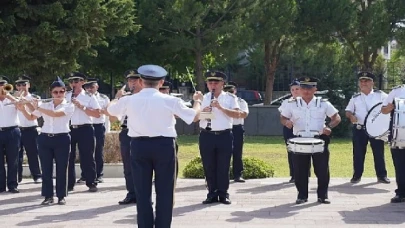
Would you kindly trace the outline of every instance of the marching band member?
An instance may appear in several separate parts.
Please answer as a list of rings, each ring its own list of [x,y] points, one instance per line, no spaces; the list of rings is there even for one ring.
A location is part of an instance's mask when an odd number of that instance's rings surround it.
[[[249,111],[247,102],[243,98],[238,97],[237,101],[240,107],[240,118],[234,118],[233,121],[232,134],[233,132],[233,151],[232,153],[233,169],[232,171],[235,182],[245,182],[242,176],[243,172],[243,162],[242,158],[244,139],[244,133],[245,131],[243,126],[244,124],[244,120],[248,115]],[[236,97],[238,85],[234,82],[228,82],[226,86],[224,87],[224,91],[234,94]]]
[[[58,198],[58,205],[66,205],[65,197],[67,196],[67,173],[71,141],[69,125],[69,121],[74,111],[74,106],[72,103],[68,103],[66,99],[64,99],[66,89],[64,84],[58,76],[58,79],[50,85],[50,89],[53,100],[49,102],[44,102],[40,105],[34,100],[32,105],[35,110],[31,114],[24,105],[18,105],[18,108],[25,117],[29,120],[34,120],[41,116],[44,118],[44,124],[38,137],[38,141],[39,155],[41,163],[43,180],[41,195],[45,197],[44,201],[40,204],[45,205],[49,205],[54,202],[53,171],[53,163],[56,162],[56,195]]]
[[[358,75],[359,81],[360,93],[354,95],[350,100],[345,110],[346,112],[346,117],[350,120],[353,125],[352,131],[353,131],[352,141],[353,147],[353,163],[354,173],[350,183],[356,183],[360,182],[364,169],[364,163],[368,142],[370,142],[373,154],[375,170],[378,182],[387,184],[391,182],[387,177],[387,171],[385,166],[384,151],[384,141],[379,139],[372,138],[368,136],[364,127],[365,123],[365,119],[370,109],[378,103],[384,101],[388,95],[381,90],[373,90],[375,75],[369,72],[359,72]]]
[[[282,108],[281,116],[281,123],[288,128],[293,128],[293,132],[296,137],[300,131],[301,132],[307,130],[316,131],[322,134],[318,137],[325,141],[324,151],[321,153],[316,153],[309,155],[295,154],[293,155],[295,184],[298,191],[298,197],[295,204],[301,204],[307,202],[308,196],[308,176],[310,160],[312,158],[315,173],[318,179],[318,185],[317,194],[319,203],[329,204],[330,202],[328,198],[328,187],[330,178],[329,169],[329,151],[328,146],[330,139],[331,129],[339,124],[341,119],[336,108],[329,102],[313,96],[317,89],[317,78],[301,77],[299,81],[301,89],[301,97],[294,99]],[[325,120],[326,116],[330,117],[331,121],[328,126],[325,126]]]
[[[175,174],[175,149],[174,140],[177,135],[175,128],[175,115],[182,119],[189,124],[198,120],[198,116],[200,105],[201,93],[197,93],[193,96],[195,101],[193,109],[187,108],[180,99],[175,97],[160,93],[158,90],[162,85],[167,74],[166,70],[159,66],[153,65],[145,65],[138,68],[138,72],[141,76],[141,81],[143,88],[140,92],[129,97],[122,102],[118,101],[114,109],[108,107],[108,112],[113,115],[120,115],[123,113],[128,116],[128,126],[129,130],[128,134],[131,138],[131,157],[137,201],[137,220],[139,228],[162,227],[171,227],[174,198]],[[153,171],[155,175],[156,205],[156,219],[154,219],[153,210],[151,202],[152,186],[152,179]]]
[[[127,192],[126,196],[123,200],[119,201],[119,205],[125,205],[129,204],[136,203],[136,198],[134,182],[133,177],[133,171],[131,161],[131,137],[128,136],[128,131],[129,131],[127,123],[129,118],[123,113],[116,113],[116,115],[121,122],[121,130],[119,134],[120,148],[121,156],[123,164],[123,170]],[[140,83],[140,75],[134,70],[127,70],[124,74],[127,81],[128,86],[130,89],[129,96],[125,96],[125,91],[122,89],[117,92],[116,97],[119,101],[115,103],[111,102],[107,107],[107,112],[111,115],[110,111],[115,112],[114,111],[119,103],[123,102],[127,99],[129,99],[130,95],[138,93],[142,89],[142,85]]]
[[[99,85],[98,84],[98,79],[94,78],[89,79],[84,85],[85,90],[96,98],[101,108],[100,111],[100,118],[93,118],[93,124],[95,135],[95,142],[96,140],[95,149],[96,175],[96,182],[101,183],[103,182],[104,153],[103,150],[105,141],[106,125],[105,127],[106,119],[106,113],[105,111],[110,100],[107,96],[98,92]],[[84,178],[84,176],[81,177]]]
[[[72,87],[72,92],[67,94],[66,99],[75,105],[75,109],[71,119],[71,151],[69,161],[68,191],[73,191],[74,189],[76,175],[75,172],[76,144],[78,146],[81,166],[87,186],[90,192],[97,192],[96,172],[96,168],[94,156],[95,142],[93,123],[93,118],[100,118],[100,106],[95,96],[84,91],[82,87],[86,78],[85,74],[79,73],[71,73],[70,77],[68,78],[71,89]]]
[[[20,123],[19,127],[21,131],[21,145],[19,153],[19,159],[18,180],[20,183],[22,179],[23,163],[23,155],[25,149],[27,157],[29,168],[33,179],[35,183],[42,183],[42,176],[39,164],[38,150],[37,141],[38,133],[37,126],[38,128],[38,123],[36,119],[32,120],[28,120],[22,113],[21,111],[18,111],[18,116]],[[29,92],[30,84],[30,77],[24,75],[19,77],[15,82],[16,87],[18,91],[18,95],[27,101],[31,101],[35,98],[36,99],[40,99],[40,97],[32,94]],[[32,112],[35,110],[30,110],[28,111]]]
[[[290,85],[291,98],[289,99],[284,100],[278,110],[281,114],[283,107],[285,107],[288,103],[288,102],[292,101],[298,97],[300,96],[300,88],[298,79],[294,79]],[[293,155],[291,151],[287,151],[289,168],[289,171],[291,179],[289,180],[290,184],[295,182],[294,175]],[[285,126],[283,126],[283,135],[285,143],[287,146],[288,139],[295,137],[294,136],[292,128],[288,128]]]
[[[14,193],[19,193],[18,186],[17,176],[18,164],[18,156],[20,144],[21,134],[19,127],[18,129],[19,121],[16,107],[13,105],[4,105],[18,101],[14,97],[9,94],[5,87],[10,80],[5,76],[0,76],[0,146],[0,193],[6,191],[6,185],[9,192]],[[7,167],[7,174],[6,176],[4,160],[6,161]]]
[[[224,73],[216,71],[206,72],[207,86],[210,92],[205,95],[201,106],[203,112],[211,112],[215,115],[215,119],[209,120],[200,120],[200,126],[199,147],[208,189],[207,198],[201,203],[208,204],[216,202],[220,202],[224,204],[231,204],[228,193],[229,185],[229,177],[230,159],[232,154],[233,142],[232,126],[233,118],[240,118],[241,114],[237,98],[234,94],[228,93],[223,91],[224,83],[226,76]]]
[[[398,203],[405,202],[405,165],[404,167],[405,161],[405,149],[396,147],[394,148],[390,147],[391,152],[394,166],[395,170],[397,189],[395,191],[395,196],[391,199],[391,203]],[[405,99],[405,85],[399,85],[401,86],[394,87],[390,93],[389,93],[387,98],[383,102],[383,106],[381,110],[383,114],[388,114],[392,113],[395,107],[394,104],[395,98]]]

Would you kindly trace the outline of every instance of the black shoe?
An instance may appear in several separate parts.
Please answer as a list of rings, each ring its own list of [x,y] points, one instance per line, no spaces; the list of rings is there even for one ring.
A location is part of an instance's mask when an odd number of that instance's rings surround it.
[[[97,192],[98,190],[97,186],[93,185],[89,187],[89,192]]]
[[[0,193],[2,193],[6,191],[6,189],[0,189]]]
[[[230,199],[225,197],[219,197],[219,202],[223,204],[230,205],[231,203]]]
[[[391,203],[400,203],[405,202],[405,197],[402,197],[398,195],[397,195],[391,199]]]
[[[349,181],[354,184],[361,182],[359,181],[361,181],[361,177],[354,177]]]
[[[95,182],[98,183],[103,183],[104,181],[105,180],[101,177],[98,177]]]
[[[236,182],[243,183],[246,181],[241,177],[236,178],[233,180]]]
[[[390,180],[386,177],[379,177],[377,181],[379,182],[377,183],[381,183],[388,184],[390,183]]]
[[[34,179],[34,183],[38,184],[41,183],[42,183],[42,178],[36,178],[38,179]]]
[[[318,202],[324,204],[330,204],[331,203],[329,199],[318,198]]]
[[[201,203],[205,204],[209,204],[213,203],[218,202],[218,197],[207,197],[206,200],[205,200]]]
[[[23,178],[22,177],[18,177],[18,183],[21,183]]]
[[[17,193],[21,192],[17,189],[19,188],[12,188],[8,190],[8,192],[13,193]]]
[[[80,184],[78,183],[84,183],[87,181],[82,177],[79,179],[78,179],[76,183]]]
[[[65,205],[66,203],[65,199],[62,197],[63,198],[58,198],[58,204],[61,205]]]
[[[40,204],[43,205],[49,205],[53,203],[54,203],[53,197],[48,197],[50,198],[45,198],[45,200]]]
[[[291,180],[290,178],[289,183],[295,183],[295,181],[294,177],[291,177]]]
[[[74,191],[74,187],[69,188],[68,189],[67,188],[68,192],[70,192]]]
[[[118,202],[119,205],[136,204],[136,200],[137,199],[131,198],[127,196],[126,198],[121,201]]]
[[[307,202],[309,200],[305,199],[299,199],[299,197],[296,201],[296,204],[302,204]]]

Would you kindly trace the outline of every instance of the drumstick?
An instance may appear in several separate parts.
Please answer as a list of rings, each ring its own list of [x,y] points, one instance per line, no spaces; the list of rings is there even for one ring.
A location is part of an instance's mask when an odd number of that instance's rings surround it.
[[[194,84],[190,73],[188,69],[188,67],[186,67],[188,77],[189,77],[191,83],[194,90],[195,93],[197,91]]]

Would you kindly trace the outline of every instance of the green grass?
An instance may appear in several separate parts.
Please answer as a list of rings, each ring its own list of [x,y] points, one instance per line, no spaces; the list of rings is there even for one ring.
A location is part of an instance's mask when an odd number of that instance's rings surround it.
[[[286,148],[283,140],[281,136],[270,137],[262,136],[247,136],[245,140],[243,155],[262,159],[274,167],[275,171],[275,177],[288,177],[289,173]],[[353,170],[352,149],[351,139],[332,138],[331,143],[329,146],[330,152],[330,172],[332,177],[344,177],[351,178]],[[182,171],[185,166],[190,160],[199,155],[198,142],[198,136],[178,136],[179,152],[180,174],[182,177]],[[364,172],[363,177],[375,177],[373,158],[371,148],[369,147],[366,156]],[[394,169],[391,155],[388,145],[385,148],[385,159],[388,177],[394,177]]]

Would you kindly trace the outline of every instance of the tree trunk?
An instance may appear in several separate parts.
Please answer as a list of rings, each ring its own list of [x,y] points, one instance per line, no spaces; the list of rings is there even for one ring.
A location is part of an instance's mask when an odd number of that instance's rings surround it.
[[[265,67],[266,85],[264,104],[265,105],[269,105],[272,100],[273,91],[275,75],[278,59],[277,46],[278,48],[278,42],[276,42],[272,46],[272,42],[268,40],[266,40],[264,46],[265,52],[264,63]]]
[[[205,81],[203,77],[203,56],[202,45],[200,29],[198,27],[196,30],[196,40],[195,59],[195,71],[197,83],[197,85],[196,89],[202,92],[203,94],[205,91]]]

